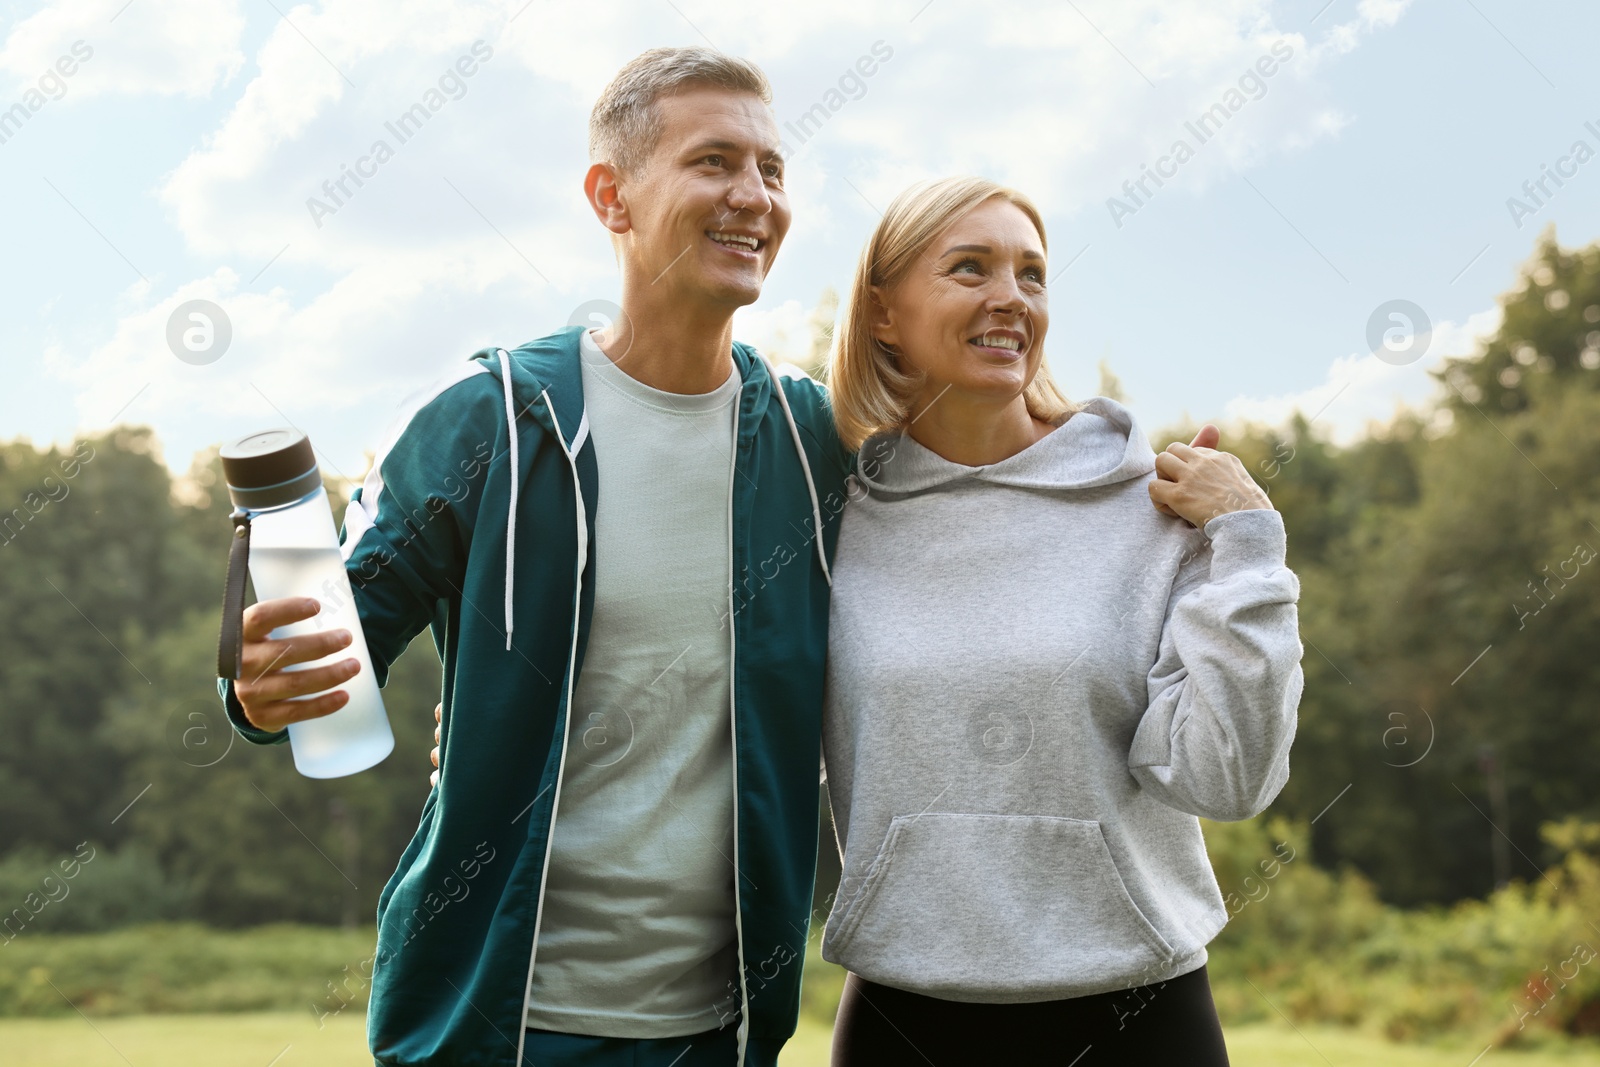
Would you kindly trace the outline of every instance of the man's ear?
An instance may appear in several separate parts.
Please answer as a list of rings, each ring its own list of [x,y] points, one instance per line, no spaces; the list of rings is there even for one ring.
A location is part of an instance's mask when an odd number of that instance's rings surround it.
[[[899,343],[897,326],[892,313],[885,301],[882,286],[869,286],[868,326],[871,333],[878,342],[892,349],[896,348]]]
[[[584,186],[586,197],[597,218],[614,234],[622,234],[631,231],[631,221],[627,204],[622,194],[621,184],[616,169],[610,163],[598,162],[591,165],[585,177]]]

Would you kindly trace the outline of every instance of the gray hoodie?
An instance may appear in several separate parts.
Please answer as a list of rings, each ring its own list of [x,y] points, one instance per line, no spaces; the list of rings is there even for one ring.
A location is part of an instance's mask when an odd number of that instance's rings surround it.
[[[1297,622],[1298,580],[1285,565],[1285,528],[1276,510],[1230,512],[1197,529],[1155,510],[1147,493],[1155,455],[1123,405],[1096,397],[1042,440],[1006,460],[980,468],[954,464],[898,433],[867,441],[842,523],[835,562],[824,724],[825,766],[844,872],[824,934],[823,956],[872,981],[951,1000],[1002,1003],[1066,998],[1160,982],[1198,968],[1228,915],[1207,858],[1197,817],[1236,821],[1260,813],[1284,786],[1303,680]]]

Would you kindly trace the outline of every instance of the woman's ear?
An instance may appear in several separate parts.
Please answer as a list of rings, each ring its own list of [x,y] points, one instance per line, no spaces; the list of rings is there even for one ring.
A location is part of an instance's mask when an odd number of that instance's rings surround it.
[[[872,284],[869,288],[869,310],[868,327],[874,338],[882,345],[892,351],[896,351],[899,343],[898,332],[893,313],[887,304],[883,287]]]

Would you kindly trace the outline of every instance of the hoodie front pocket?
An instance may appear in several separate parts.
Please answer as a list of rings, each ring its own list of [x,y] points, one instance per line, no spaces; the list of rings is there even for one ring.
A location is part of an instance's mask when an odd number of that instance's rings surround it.
[[[1098,822],[1047,816],[927,813],[895,816],[859,895],[844,914],[833,938],[830,957],[873,981],[954,999],[1025,1000],[1071,996],[1086,991],[1146,982],[1174,958],[1173,949],[1134,903],[1116,867]]]

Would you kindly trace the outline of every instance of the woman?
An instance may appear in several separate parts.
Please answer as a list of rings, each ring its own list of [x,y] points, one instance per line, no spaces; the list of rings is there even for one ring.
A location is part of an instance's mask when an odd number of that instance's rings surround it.
[[[844,873],[824,935],[823,956],[850,970],[835,1030],[835,1067],[869,1064],[1227,1064],[1206,974],[1206,945],[1227,920],[1196,818],[1243,820],[1263,810],[1285,783],[1301,682],[1296,576],[1285,567],[1283,521],[1232,454],[1178,444],[1156,457],[1127,409],[1108,398],[1068,403],[1042,364],[1048,317],[1044,226],[1024,196],[981,179],[957,178],[916,186],[893,202],[863,252],[834,352],[830,386],[841,437],[862,451],[835,558],[824,736],[826,771]]]

